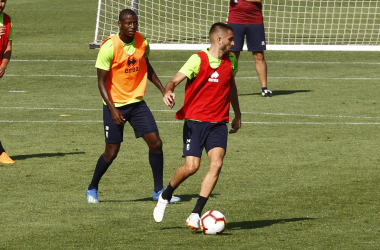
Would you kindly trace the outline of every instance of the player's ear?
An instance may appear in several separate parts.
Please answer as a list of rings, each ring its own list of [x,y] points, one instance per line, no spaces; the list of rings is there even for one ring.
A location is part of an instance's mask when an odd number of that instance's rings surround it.
[[[221,45],[222,37],[218,35],[216,39],[218,44]]]
[[[118,24],[120,30],[121,28],[121,21],[118,21]]]

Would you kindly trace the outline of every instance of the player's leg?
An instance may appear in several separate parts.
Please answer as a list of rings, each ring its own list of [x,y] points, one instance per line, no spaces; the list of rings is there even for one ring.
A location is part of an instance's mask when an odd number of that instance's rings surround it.
[[[247,25],[247,35],[246,33],[248,51],[252,52],[255,62],[255,68],[259,78],[262,90],[261,96],[266,97],[270,97],[272,93],[271,91],[267,89],[267,66],[264,55],[264,51],[266,50],[266,46],[265,35],[264,25]]]
[[[217,147],[208,151],[209,165],[209,169],[204,178],[201,185],[200,196],[208,198],[209,197],[217,182],[223,163],[223,159],[225,154],[225,149],[223,148]]]
[[[97,192],[98,192],[98,186],[100,181],[102,177],[108,169],[109,167],[117,156],[118,152],[120,148],[120,143],[118,144],[109,144],[107,143],[105,148],[105,152],[100,156],[97,162],[91,182],[86,191],[87,198],[87,202],[96,204],[99,203]]]
[[[157,126],[154,118],[150,110],[144,101],[132,105],[135,106],[134,107],[129,121],[134,130],[136,138],[142,137],[147,144],[149,149],[148,155],[154,181],[153,200],[157,201],[160,194],[164,191],[163,184],[163,158],[162,141],[160,138]],[[174,197],[169,202],[176,202],[180,201],[180,197]]]
[[[1,140],[0,143],[0,163],[5,164],[13,164],[16,162],[10,158],[10,157],[6,152],[1,143]]]
[[[203,209],[207,202],[209,197],[217,182],[221,168],[223,164],[223,160],[226,150],[227,146],[228,130],[226,123],[211,123],[209,126],[205,147],[209,160],[209,169],[204,178],[201,185],[201,188],[197,202],[191,214],[188,218],[186,223],[190,229],[197,230],[199,226],[199,222],[201,215]]]
[[[163,159],[162,142],[157,132],[149,134],[146,134],[142,136],[146,142],[149,148],[149,162],[152,170],[154,182],[153,200],[158,202],[159,195],[164,191],[163,184],[163,167],[164,163]],[[182,200],[178,197],[174,196],[170,200],[170,204]]]
[[[163,159],[162,142],[159,136],[158,132],[153,132],[155,133],[145,134],[142,136],[149,148],[149,162],[152,170],[154,182],[154,192],[158,193],[159,192],[163,189]]]
[[[104,128],[105,140],[106,144],[104,153],[99,157],[97,162],[91,182],[86,191],[87,201],[89,203],[99,203],[97,192],[99,183],[102,177],[117,156],[120,149],[121,142],[123,141],[123,135],[124,125],[116,125],[113,121],[111,113],[106,105],[103,105],[103,114]],[[120,111],[124,114],[127,110],[125,109]]]
[[[105,150],[105,151],[99,158],[97,162],[92,180],[90,185],[89,186],[89,190],[94,189],[98,190],[98,187],[100,180],[107,170],[108,168],[112,163],[115,158],[116,158],[120,148],[120,143],[116,144],[112,144],[106,143]]]
[[[172,194],[177,187],[189,177],[197,172],[200,166],[201,159],[200,157],[190,156],[186,156],[184,165],[178,168],[169,183],[168,188],[164,191],[163,195],[162,195],[164,199],[168,199],[171,198]]]
[[[185,156],[185,164],[177,169],[169,184],[162,194],[159,196],[157,204],[153,212],[153,215],[156,222],[162,222],[165,212],[170,200],[174,197],[173,193],[179,185],[189,177],[195,173],[196,173],[199,168],[200,164],[200,157],[190,156]]]
[[[189,120],[184,123],[183,130],[183,140],[184,144],[183,149],[183,157],[185,157],[185,164],[179,167],[176,171],[169,184],[165,190],[160,196],[157,204],[154,210],[153,215],[156,222],[161,222],[164,216],[165,212],[168,202],[171,198],[173,193],[178,186],[190,176],[197,172],[200,165],[202,152],[204,147],[205,139],[201,137],[204,135],[207,128],[207,124],[202,122],[198,122]]]
[[[230,50],[235,56],[238,60],[240,56],[240,53],[243,49],[244,41],[246,30],[246,29],[245,25],[229,23],[228,24],[233,27],[234,43]]]
[[[262,51],[254,51],[252,52],[255,62],[255,67],[258,74],[262,89],[267,87],[267,65],[264,56],[264,52]]]
[[[202,211],[207,202],[209,197],[215,186],[218,180],[219,176],[223,163],[223,158],[225,154],[225,148],[216,147],[208,151],[209,164],[209,169],[204,178],[201,185],[201,189],[195,206],[192,212],[186,221],[187,226],[196,231],[199,227],[199,223]]]

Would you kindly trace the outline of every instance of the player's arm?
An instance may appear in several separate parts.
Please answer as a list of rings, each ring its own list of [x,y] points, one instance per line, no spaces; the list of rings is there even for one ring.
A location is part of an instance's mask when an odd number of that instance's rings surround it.
[[[109,96],[106,85],[109,72],[105,70],[97,68],[98,84],[99,90],[103,99],[107,105],[111,113],[113,120],[116,125],[120,125],[124,123],[125,121],[124,117],[123,116],[119,110],[114,106],[109,97]]]
[[[181,83],[181,82],[187,78],[188,77],[184,74],[180,72],[177,72],[177,73],[172,80],[167,83],[165,87],[165,93],[163,97],[163,100],[166,105],[171,109],[173,108],[175,104],[174,99],[175,101],[175,95],[174,91],[175,87]]]
[[[234,111],[235,116],[232,122],[232,130],[229,131],[229,133],[236,133],[237,131],[241,126],[241,113],[239,105],[237,90],[234,75],[232,75],[231,78],[230,94],[231,104]]]
[[[148,58],[144,58],[146,59],[148,75],[148,79],[160,90],[163,96],[164,96],[165,92],[165,90],[162,84],[159,79],[150,63]]]
[[[4,74],[11,57],[12,51],[12,40],[8,40],[7,46],[3,54],[3,60],[1,65],[0,66],[0,79]]]

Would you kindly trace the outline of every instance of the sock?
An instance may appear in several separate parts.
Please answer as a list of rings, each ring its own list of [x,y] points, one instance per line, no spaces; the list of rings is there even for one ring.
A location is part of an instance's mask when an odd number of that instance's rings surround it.
[[[170,201],[172,197],[173,193],[174,192],[176,188],[173,188],[170,183],[169,183],[167,187],[163,193],[162,194],[162,198]]]
[[[204,207],[205,206],[208,199],[208,198],[200,196],[199,196],[196,204],[193,211],[191,212],[194,213],[198,213],[201,218],[201,214]]]
[[[150,151],[149,152],[149,162],[152,170],[154,182],[154,190],[156,193],[162,190],[163,188],[163,153],[154,153]]]
[[[262,92],[267,89],[267,87],[263,87],[262,89],[261,87]]]
[[[0,140],[0,153],[1,155],[4,151],[5,152],[4,148],[3,148]]]
[[[113,162],[108,162],[104,159],[103,155],[101,155],[98,160],[94,173],[91,183],[88,188],[89,190],[96,189],[98,190],[98,185],[100,181],[100,180],[107,170],[108,168],[112,163]]]

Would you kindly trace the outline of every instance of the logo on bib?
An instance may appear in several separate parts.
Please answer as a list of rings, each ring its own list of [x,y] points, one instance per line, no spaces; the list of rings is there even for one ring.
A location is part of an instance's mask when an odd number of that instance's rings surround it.
[[[136,65],[138,61],[135,57],[131,56],[130,56],[127,61],[126,64],[129,69],[127,69],[126,68],[125,73],[133,73],[138,71],[138,67],[133,67]]]
[[[220,77],[219,76],[219,75],[215,70],[215,72],[211,74],[210,78],[207,80],[210,82],[217,82],[220,80],[216,78]]]

